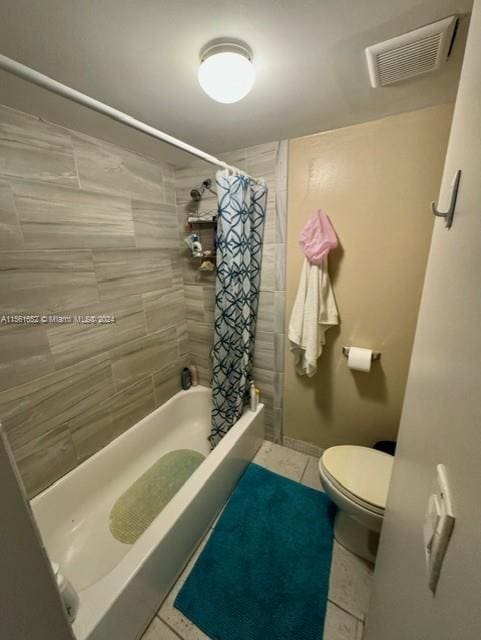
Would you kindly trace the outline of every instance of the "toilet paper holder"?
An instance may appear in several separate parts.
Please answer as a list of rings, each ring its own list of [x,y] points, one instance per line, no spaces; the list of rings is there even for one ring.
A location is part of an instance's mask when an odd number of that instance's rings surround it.
[[[376,361],[380,360],[381,356],[381,352],[372,351],[372,361]],[[347,358],[349,356],[349,352],[350,348],[349,346],[344,346],[343,345],[342,350],[343,355]]]

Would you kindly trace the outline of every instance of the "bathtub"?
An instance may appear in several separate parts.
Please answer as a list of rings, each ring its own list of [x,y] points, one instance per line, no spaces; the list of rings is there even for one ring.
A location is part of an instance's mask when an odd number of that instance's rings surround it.
[[[57,563],[79,593],[80,607],[73,628],[77,640],[135,640],[140,637],[203,536],[227,500],[248,463],[252,460],[263,439],[263,405],[255,412],[247,411],[211,453],[207,440],[210,424],[210,392],[208,388],[198,386],[188,391],[181,391],[103,449],[91,457],[32,500],[31,505],[50,559]],[[194,449],[205,455],[205,459],[147,529],[132,546],[114,540],[108,525],[110,510],[117,499],[142,473],[167,452],[183,448]]]

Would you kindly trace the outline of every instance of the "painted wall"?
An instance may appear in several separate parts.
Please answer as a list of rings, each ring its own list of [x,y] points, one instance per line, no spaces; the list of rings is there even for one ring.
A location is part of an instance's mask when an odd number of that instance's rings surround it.
[[[441,209],[448,206],[451,180],[456,170],[461,169],[462,174],[453,227],[447,232],[441,220],[436,222],[428,265],[400,429],[400,436],[374,580],[372,600],[367,622],[367,640],[455,640],[479,640],[481,633],[480,587],[481,583],[481,511],[480,488],[481,432],[481,371],[480,367],[481,337],[479,330],[481,315],[479,276],[481,269],[481,186],[479,177],[481,172],[481,3],[477,0],[474,6],[453,121],[439,203]],[[445,465],[451,492],[456,521],[434,596],[427,587],[423,534],[424,516],[432,486],[436,466],[439,462]]]
[[[0,425],[0,503],[2,507],[2,524],[0,530],[0,615],[2,640],[73,640],[73,635],[62,606],[42,543],[29,506],[24,495],[11,458],[7,441]]]
[[[433,222],[429,204],[438,193],[453,107],[444,105],[290,141],[289,152],[287,267],[287,320],[290,315],[298,285],[303,256],[297,241],[298,235],[312,211],[322,208],[328,213],[339,237],[340,247],[329,256],[329,269],[341,318],[341,325],[327,332],[327,344],[319,362],[319,370],[313,378],[300,377],[295,372],[292,355],[286,351],[284,411],[284,435],[323,447],[344,443],[373,444],[376,440],[396,438]],[[349,371],[341,351],[343,345],[362,346],[383,352],[381,362],[374,364],[369,374]]]
[[[267,438],[279,441],[282,427],[282,392],[284,363],[283,359],[285,296],[286,209],[287,201],[287,140],[237,150],[220,156],[223,160],[256,177],[264,177],[269,189],[265,224],[260,294],[253,376],[261,391],[261,400],[266,404],[265,419]],[[215,292],[215,272],[202,272],[198,270],[199,263],[189,255],[189,250],[183,250],[183,272],[189,345],[192,362],[198,367],[202,383],[210,385],[211,377],[211,366],[210,351],[213,345],[213,327]],[[176,170],[177,210],[179,225],[184,230],[188,216],[191,212],[216,210],[216,196],[206,193],[197,209],[190,200],[190,190],[199,186],[204,179],[211,178],[215,186],[215,171],[203,161],[192,161],[184,168]],[[212,247],[213,232],[211,228],[199,231],[204,249]]]
[[[179,369],[186,361],[188,351],[178,229],[175,211],[174,167],[155,162],[128,151],[6,108],[0,108],[0,314],[112,315],[117,319],[112,325],[62,324],[23,325],[0,323],[0,415],[29,494],[35,494],[113,439],[175,393],[179,387]]]

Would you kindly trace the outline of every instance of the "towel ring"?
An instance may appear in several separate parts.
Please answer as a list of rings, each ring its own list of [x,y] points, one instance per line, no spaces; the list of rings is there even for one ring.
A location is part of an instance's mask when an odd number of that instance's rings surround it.
[[[455,209],[461,174],[461,170],[458,170],[455,175],[452,183],[450,204],[448,209],[446,212],[442,212],[437,209],[435,202],[431,202],[432,213],[436,216],[445,218],[445,225],[448,229],[451,228],[453,221]]]

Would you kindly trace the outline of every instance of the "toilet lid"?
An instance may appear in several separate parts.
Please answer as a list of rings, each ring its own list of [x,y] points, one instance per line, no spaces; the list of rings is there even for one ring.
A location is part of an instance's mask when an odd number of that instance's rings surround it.
[[[380,508],[385,509],[394,458],[388,454],[367,447],[351,445],[341,445],[329,448],[323,454],[321,459],[324,467],[333,479],[348,492],[362,501]]]

